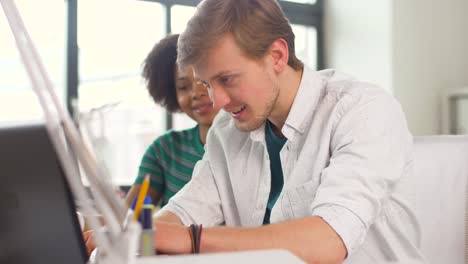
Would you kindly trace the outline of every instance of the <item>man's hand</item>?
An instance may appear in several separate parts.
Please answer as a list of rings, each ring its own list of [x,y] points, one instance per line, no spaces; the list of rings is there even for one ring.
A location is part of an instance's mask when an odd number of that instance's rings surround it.
[[[188,227],[182,225],[180,220],[175,214],[168,212],[162,212],[156,217],[155,226],[156,231],[155,234],[156,250],[165,254],[180,254],[184,253],[186,254],[191,253],[191,240]],[[94,240],[94,230],[87,230],[82,233],[83,239],[84,240],[88,256],[92,253],[96,246]]]

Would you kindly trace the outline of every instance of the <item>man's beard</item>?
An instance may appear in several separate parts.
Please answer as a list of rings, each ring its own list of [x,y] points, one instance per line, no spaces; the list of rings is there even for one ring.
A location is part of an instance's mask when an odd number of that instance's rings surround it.
[[[242,123],[236,120],[235,123],[236,128],[244,132],[248,132],[253,131],[257,129],[262,126],[270,115],[277,101],[279,94],[279,89],[276,85],[272,84],[274,88],[273,87],[273,91],[268,99],[265,104],[264,111],[261,113],[255,115],[252,119]],[[250,109],[249,108],[248,106],[246,110]]]

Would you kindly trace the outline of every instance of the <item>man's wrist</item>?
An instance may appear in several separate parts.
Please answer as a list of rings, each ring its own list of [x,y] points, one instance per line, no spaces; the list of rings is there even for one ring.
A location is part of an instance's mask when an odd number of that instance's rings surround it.
[[[191,243],[191,253],[197,254],[200,253],[202,227],[201,223],[200,225],[195,224],[191,224],[188,229],[190,237]]]
[[[189,232],[187,226],[164,222],[160,222],[156,221],[155,243],[156,249],[160,252],[164,254],[189,254],[192,252],[191,247],[191,241]]]

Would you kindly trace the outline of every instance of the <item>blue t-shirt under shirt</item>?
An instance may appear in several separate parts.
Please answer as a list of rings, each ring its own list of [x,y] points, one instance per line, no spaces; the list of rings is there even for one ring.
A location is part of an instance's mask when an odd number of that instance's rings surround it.
[[[272,127],[273,125],[267,120],[265,127],[265,136],[267,147],[268,152],[270,160],[271,180],[271,188],[268,200],[267,208],[265,214],[263,224],[269,224],[271,211],[278,198],[283,186],[283,175],[279,153],[287,140],[287,138],[277,136],[274,132]]]

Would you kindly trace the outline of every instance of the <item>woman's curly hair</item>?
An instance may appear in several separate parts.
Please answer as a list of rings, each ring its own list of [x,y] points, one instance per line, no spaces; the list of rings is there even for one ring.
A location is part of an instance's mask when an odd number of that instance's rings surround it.
[[[177,33],[172,35],[169,35],[161,40],[155,45],[142,64],[143,67],[142,76],[145,80],[148,91],[151,96],[156,103],[164,107],[167,111],[172,112],[181,111],[177,99],[175,84],[175,76],[177,53],[177,44],[179,36]]]

